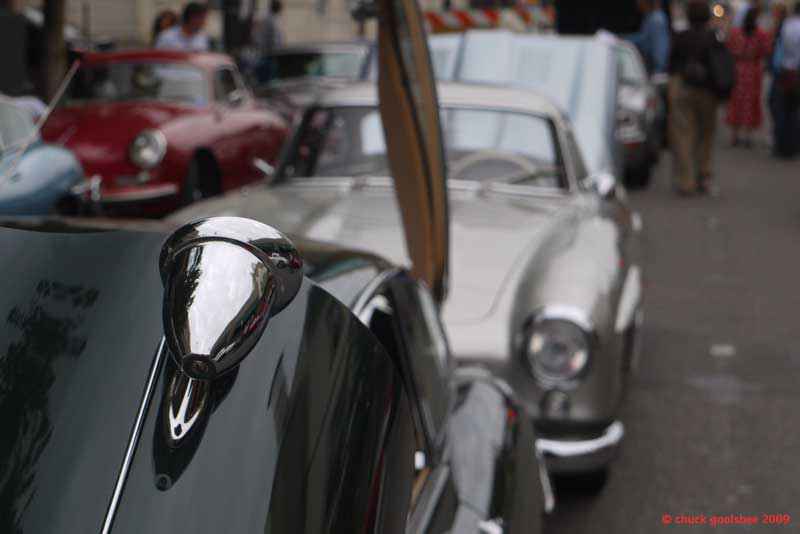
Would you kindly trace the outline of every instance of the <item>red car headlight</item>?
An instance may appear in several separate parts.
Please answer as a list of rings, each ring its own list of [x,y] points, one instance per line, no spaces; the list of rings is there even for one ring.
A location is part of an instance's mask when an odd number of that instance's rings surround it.
[[[134,139],[130,147],[129,152],[131,161],[137,166],[142,169],[147,170],[154,168],[162,162],[166,154],[167,146],[167,142],[163,133],[157,130],[144,130]]]

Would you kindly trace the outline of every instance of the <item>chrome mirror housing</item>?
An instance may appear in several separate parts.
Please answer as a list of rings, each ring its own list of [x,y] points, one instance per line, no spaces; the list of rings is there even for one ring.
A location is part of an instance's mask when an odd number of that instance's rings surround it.
[[[211,380],[235,368],[250,352],[259,340],[269,320],[289,305],[298,293],[303,277],[303,262],[291,241],[274,228],[248,219],[231,217],[218,217],[198,221],[184,226],[171,235],[162,247],[160,259],[160,273],[164,285],[163,320],[167,345],[176,362],[187,376],[200,380]]]
[[[608,199],[616,196],[617,179],[611,173],[605,172],[599,172],[588,177],[587,182],[590,188],[596,192],[601,198]]]

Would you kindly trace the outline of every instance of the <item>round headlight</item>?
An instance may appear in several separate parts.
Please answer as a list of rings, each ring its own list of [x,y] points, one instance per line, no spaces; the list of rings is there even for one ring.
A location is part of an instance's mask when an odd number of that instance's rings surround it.
[[[526,357],[529,368],[533,374],[539,381],[547,383],[568,381],[576,379],[588,365],[591,347],[589,337],[583,329],[575,324],[564,320],[545,320],[533,323],[526,351]]]
[[[137,166],[143,169],[148,170],[153,168],[160,164],[166,154],[167,144],[165,136],[162,132],[155,130],[144,130],[133,141],[130,148],[130,157],[132,162]]]

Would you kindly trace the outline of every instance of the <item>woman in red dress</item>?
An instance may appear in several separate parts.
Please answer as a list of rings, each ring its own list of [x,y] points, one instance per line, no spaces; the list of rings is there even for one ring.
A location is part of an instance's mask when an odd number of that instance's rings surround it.
[[[763,62],[771,50],[770,38],[767,33],[758,28],[757,22],[760,13],[757,8],[751,7],[746,16],[742,27],[733,29],[727,44],[736,62],[736,84],[730,99],[727,112],[727,122],[732,129],[732,142],[735,147],[742,141],[747,146],[751,146],[752,141],[751,136],[752,132],[760,127],[763,119],[762,104],[762,88],[764,68]],[[739,137],[742,130],[744,138]]]

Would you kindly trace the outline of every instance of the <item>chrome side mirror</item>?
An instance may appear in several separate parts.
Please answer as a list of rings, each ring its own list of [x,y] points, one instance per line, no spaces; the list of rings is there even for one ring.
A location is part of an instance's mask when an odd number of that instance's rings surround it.
[[[246,95],[245,91],[241,90],[235,90],[228,94],[226,100],[227,104],[231,107],[239,107],[244,103],[246,99]]]
[[[272,227],[247,219],[231,217],[219,217],[199,221],[184,226],[171,235],[161,249],[160,270],[165,289],[163,307],[163,319],[166,342],[177,364],[189,377],[201,380],[211,380],[235,368],[251,351],[259,340],[269,320],[289,305],[297,294],[303,281],[302,259],[291,241]]]
[[[602,199],[610,199],[616,197],[617,180],[611,173],[605,172],[599,172],[588,177],[586,181],[589,187],[599,195]]]

